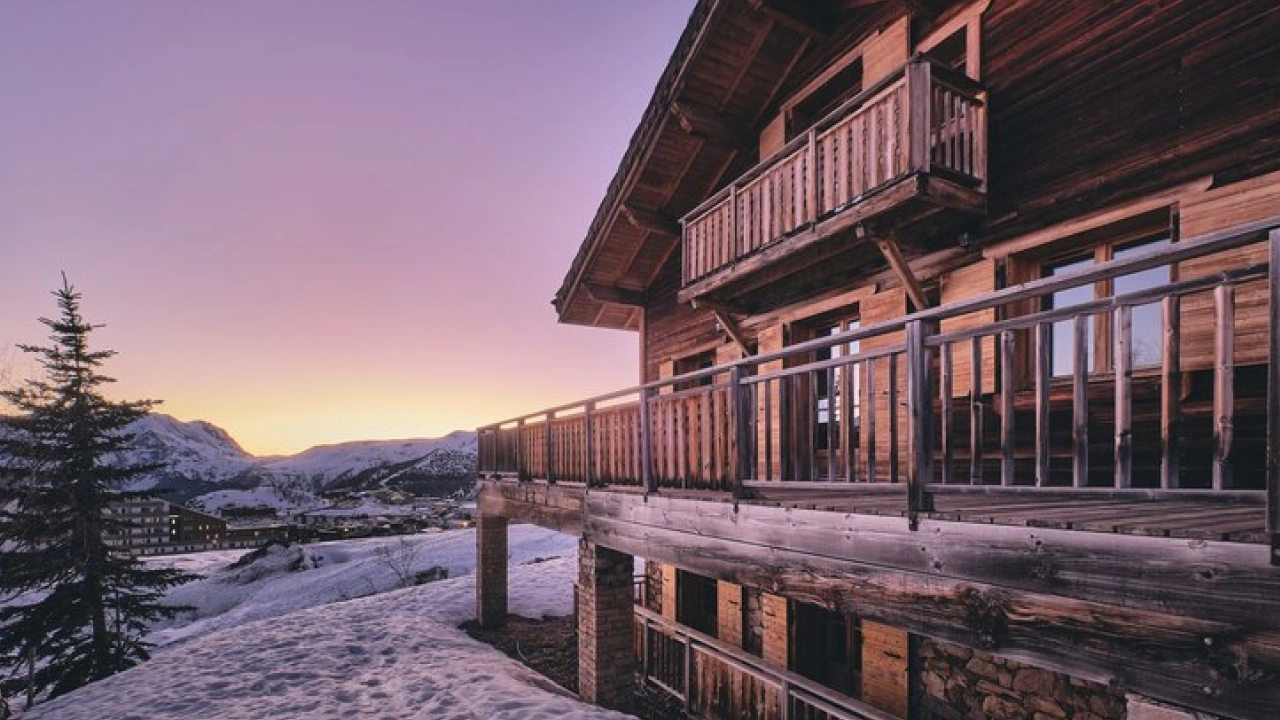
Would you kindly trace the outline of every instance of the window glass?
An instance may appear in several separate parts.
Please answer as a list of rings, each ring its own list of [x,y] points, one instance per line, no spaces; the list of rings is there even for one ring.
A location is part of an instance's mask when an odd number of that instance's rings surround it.
[[[1134,307],[1132,311],[1132,329],[1131,333],[1132,347],[1132,367],[1146,367],[1159,365],[1162,360],[1162,341],[1163,319],[1161,306],[1158,302]],[[1114,295],[1123,295],[1150,288],[1169,284],[1172,280],[1171,270],[1168,265],[1117,278],[1114,282]],[[1114,251],[1117,259],[1145,253],[1170,245],[1168,238],[1134,244]]]
[[[1066,320],[1052,324],[1052,372],[1054,376],[1069,375],[1073,372],[1074,342],[1074,320]],[[1094,300],[1094,288],[1092,283],[1054,293],[1050,299],[1050,308],[1064,308]],[[1046,274],[1050,276],[1062,275],[1083,270],[1094,264],[1093,256],[1084,259],[1053,265],[1048,268]],[[1095,318],[1091,315],[1088,319],[1087,366],[1088,372],[1093,372],[1095,367],[1095,351],[1092,339],[1095,334]]]

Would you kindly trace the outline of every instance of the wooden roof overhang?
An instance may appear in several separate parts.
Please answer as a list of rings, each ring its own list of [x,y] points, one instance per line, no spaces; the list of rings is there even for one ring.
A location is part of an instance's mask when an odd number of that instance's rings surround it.
[[[823,3],[797,0],[699,0],[623,157],[584,240],[553,302],[561,322],[617,329],[638,330],[646,291],[681,240],[678,219],[757,161],[758,132],[787,91],[843,45],[851,33],[859,33],[920,4],[880,0],[832,0]]]

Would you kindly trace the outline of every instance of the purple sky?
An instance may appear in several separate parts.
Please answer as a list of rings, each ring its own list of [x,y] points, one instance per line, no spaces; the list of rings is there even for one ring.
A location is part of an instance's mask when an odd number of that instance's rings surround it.
[[[112,396],[163,399],[162,412],[223,425],[253,453],[278,453],[341,440],[437,435],[636,382],[635,334],[558,325],[549,302],[586,230],[693,4],[692,0],[465,0],[270,0],[63,2],[0,3],[0,368],[12,381],[34,371],[12,343],[45,341],[36,317],[56,312],[50,292],[64,270],[84,295],[86,317],[109,326],[97,333],[97,346],[120,351],[107,370],[120,380]]]

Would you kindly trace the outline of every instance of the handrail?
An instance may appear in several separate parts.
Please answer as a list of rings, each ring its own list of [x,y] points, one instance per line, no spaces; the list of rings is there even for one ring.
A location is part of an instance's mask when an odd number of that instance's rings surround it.
[[[792,671],[771,665],[762,659],[730,644],[673,621],[650,609],[636,606],[633,610],[646,629],[654,628],[678,641],[683,639],[687,647],[697,647],[707,650],[712,657],[737,667],[741,671],[777,688],[785,693],[784,702],[790,700],[792,689],[798,689],[861,720],[899,720],[897,717],[855,698],[840,693]]]
[[[745,368],[900,331],[911,321],[940,321],[974,313],[1153,268],[1264,241],[1269,231],[1280,228],[1280,216],[1272,216],[1267,219],[1200,236],[1144,253],[1099,263],[1081,270],[1031,281],[974,297],[919,311],[897,318],[790,345],[785,348],[598,395],[482,426],[479,430],[489,430],[520,421],[538,419],[546,415],[578,408],[589,403],[597,403],[700,380],[729,372],[734,367]]]

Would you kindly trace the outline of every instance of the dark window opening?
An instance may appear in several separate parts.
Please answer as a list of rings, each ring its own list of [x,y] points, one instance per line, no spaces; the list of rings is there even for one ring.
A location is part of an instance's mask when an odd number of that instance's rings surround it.
[[[863,87],[863,69],[861,57],[840,70],[799,102],[792,107],[787,116],[787,139],[789,140],[805,132],[817,122],[862,91]]]
[[[861,639],[856,619],[847,615],[804,603],[792,601],[790,610],[791,621],[790,670],[832,689],[853,697],[860,696],[861,674]]]
[[[967,27],[961,27],[955,32],[945,38],[926,53],[931,58],[960,73],[965,73],[967,69]]]
[[[713,637],[718,635],[718,593],[716,580],[681,570],[677,570],[677,622]]]
[[[713,349],[704,352],[675,360],[673,366],[673,373],[677,376],[695,371],[715,367],[715,353]],[[713,376],[708,375],[695,380],[677,383],[675,387],[676,391],[688,390],[698,387],[711,385],[713,381]]]

